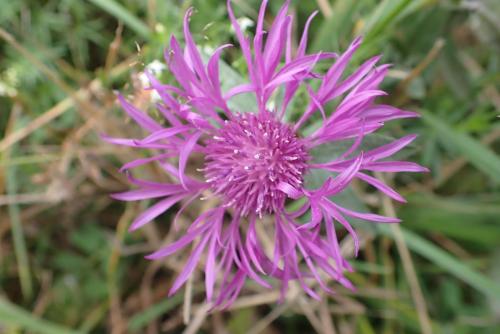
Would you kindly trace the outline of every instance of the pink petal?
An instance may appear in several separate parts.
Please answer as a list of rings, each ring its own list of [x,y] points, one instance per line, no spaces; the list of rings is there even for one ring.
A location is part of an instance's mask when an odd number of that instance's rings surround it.
[[[417,135],[409,135],[404,137],[369,151],[365,155],[365,161],[376,161],[381,159],[386,158],[398,152],[416,139]]]
[[[418,164],[413,162],[401,161],[379,161],[377,162],[370,162],[363,166],[363,168],[371,171],[388,172],[428,172],[429,169]]]
[[[359,170],[363,161],[363,154],[361,154],[354,160],[353,164],[346,169],[340,174],[336,177],[333,180],[329,186],[327,193],[330,194],[338,193],[345,189],[350,183],[354,177],[355,177]]]
[[[150,189],[141,189],[133,190],[125,192],[112,194],[111,197],[118,200],[125,201],[136,201],[141,200],[150,199],[172,195],[178,193],[185,191],[180,185],[171,185],[165,184],[164,188]]]
[[[139,142],[142,144],[148,144],[161,140],[169,138],[181,133],[191,130],[193,128],[190,126],[176,126],[178,127],[165,128],[154,132],[150,135]]]
[[[125,164],[121,167],[119,171],[122,172],[138,167],[151,162],[162,160],[176,156],[177,156],[177,152],[168,152],[170,153],[160,154],[156,155],[149,158],[139,159],[134,160]]]
[[[190,256],[184,267],[183,271],[182,271],[174,282],[169,292],[169,297],[173,295],[187,280],[192,273],[195,267],[198,262],[208,240],[205,236],[196,247]]]
[[[337,206],[330,201],[326,199],[323,200],[325,210],[346,229],[353,239],[355,247],[355,256],[357,256],[359,251],[359,240],[356,233],[350,224],[337,210],[341,210],[341,207]]]
[[[166,211],[171,207],[184,198],[187,195],[183,194],[175,196],[170,197],[163,200],[154,205],[145,211],[135,219],[131,226],[129,230],[133,231],[152,221],[154,219]]]
[[[204,82],[208,82],[208,78],[205,72],[204,65],[198,50],[193,40],[191,33],[189,29],[189,19],[193,12],[193,8],[191,6],[186,12],[184,18],[184,22],[183,26],[184,30],[184,35],[186,43],[186,52],[190,61],[193,65],[194,69]]]
[[[179,156],[179,180],[185,189],[188,189],[186,183],[185,174],[185,170],[188,158],[198,140],[201,136],[203,134],[200,132],[196,132],[198,133],[194,133],[186,142],[185,145],[181,150]]]
[[[212,300],[213,293],[215,281],[215,265],[216,249],[215,251],[216,243],[216,236],[212,236],[210,240],[210,244],[209,244],[207,252],[208,252],[207,257],[205,268],[205,278],[206,296],[208,301]]]
[[[406,203],[406,200],[398,193],[393,189],[379,180],[373,177],[363,173],[358,172],[356,176],[374,187],[379,190],[386,195],[392,198],[397,201],[404,203]]]
[[[117,95],[118,99],[124,110],[133,120],[143,128],[149,131],[155,131],[163,128],[155,121],[145,113],[139,110],[131,104],[120,94]]]
[[[381,56],[375,56],[367,61],[358,68],[355,73],[352,74],[339,85],[329,94],[325,98],[324,103],[333,99],[341,95],[350,89],[358,83],[360,79],[364,77],[368,72],[372,70],[373,66],[380,60]]]
[[[347,51],[342,54],[335,63],[329,70],[325,77],[320,89],[318,93],[321,97],[326,96],[334,89],[338,81],[342,75],[344,70],[348,64],[354,53],[360,45],[362,41],[361,37],[357,37],[351,44],[348,48]]]
[[[297,56],[300,57],[304,56],[307,47],[308,37],[308,33],[310,25],[315,16],[318,14],[318,11],[314,11],[309,17],[306,22],[302,35],[299,46],[297,50]]]
[[[340,211],[349,216],[369,221],[385,223],[399,223],[401,220],[397,218],[383,216],[375,214],[369,213],[361,213],[347,209],[343,207],[336,205],[332,203],[333,206]]]
[[[295,188],[289,184],[284,182],[280,182],[277,187],[277,188],[289,196],[290,198],[297,199],[303,196],[303,192]]]

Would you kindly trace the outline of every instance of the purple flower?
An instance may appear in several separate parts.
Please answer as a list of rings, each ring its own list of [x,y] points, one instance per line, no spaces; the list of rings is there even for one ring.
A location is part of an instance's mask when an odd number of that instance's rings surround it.
[[[263,1],[259,14],[254,40],[245,37],[228,2],[228,12],[248,68],[249,82],[222,92],[219,74],[219,60],[222,52],[232,45],[223,45],[205,62],[195,45],[189,29],[189,19],[193,11],[189,9],[184,18],[185,49],[173,36],[165,56],[168,67],[178,83],[176,87],[160,83],[153,75],[148,74],[152,89],[158,93],[162,101],[156,107],[166,120],[167,128],[130,104],[120,95],[119,100],[127,114],[150,134],[143,139],[105,138],[111,143],[150,150],[155,153],[149,158],[136,160],[126,164],[121,170],[129,170],[153,161],[178,182],[173,184],[156,182],[128,177],[137,189],[113,195],[116,199],[127,201],[155,199],[156,203],[137,217],[130,228],[135,230],[150,222],[175,205],[181,204],[172,226],[186,231],[175,242],[149,255],[147,259],[161,259],[191,246],[192,250],[183,270],[173,284],[169,294],[175,293],[186,281],[200,261],[204,264],[206,299],[219,307],[230,305],[238,296],[248,278],[268,289],[277,280],[281,285],[282,297],[286,293],[289,281],[297,279],[305,292],[315,299],[320,297],[310,283],[315,281],[325,291],[332,292],[325,280],[326,276],[349,288],[354,288],[343,273],[352,269],[341,254],[334,223],[342,225],[354,240],[356,253],[359,248],[358,239],[346,216],[374,222],[397,223],[398,219],[348,210],[330,199],[341,192],[355,179],[364,181],[397,201],[405,201],[396,191],[369,174],[373,172],[422,172],[427,170],[412,162],[386,160],[413,141],[415,136],[411,135],[374,149],[358,154],[364,137],[374,132],[393,119],[417,117],[415,113],[375,103],[375,98],[387,94],[377,88],[388,71],[388,65],[376,65],[380,57],[372,57],[349,75],[343,75],[362,38],[356,39],[341,56],[331,53],[306,54],[308,28],[316,12],[308,19],[298,49],[292,51],[292,17],[287,14],[289,1],[281,8],[268,32],[263,30],[267,1]],[[350,140],[353,144],[340,157],[325,163],[314,163],[310,153],[316,146]],[[200,214],[189,226],[178,227],[175,220],[189,204],[209,196],[217,205]],[[309,98],[298,121],[291,125],[283,120],[289,105],[299,91],[306,91]],[[256,99],[257,113],[231,109],[227,103],[238,94],[253,94]],[[326,170],[331,175],[319,189],[307,189],[304,184],[304,176],[316,169]],[[259,227],[264,216],[273,220],[274,243],[270,252],[265,250]],[[204,164],[195,172],[187,173],[188,160],[193,154],[204,157]],[[317,112],[323,119],[309,135],[303,135],[304,126],[310,123]],[[317,62],[334,62],[325,74],[314,72]],[[287,200],[302,200],[302,206],[296,211],[286,211]],[[332,111],[330,102],[341,99]]]

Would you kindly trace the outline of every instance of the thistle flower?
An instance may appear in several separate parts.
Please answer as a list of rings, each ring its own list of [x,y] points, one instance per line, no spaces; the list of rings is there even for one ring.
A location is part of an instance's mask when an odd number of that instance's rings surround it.
[[[248,69],[249,82],[222,92],[219,74],[219,62],[222,52],[231,45],[221,45],[205,63],[196,46],[189,29],[190,8],[184,18],[185,49],[173,36],[164,55],[169,69],[180,86],[163,85],[151,74],[147,74],[153,89],[163,100],[156,106],[168,125],[164,126],[119,96],[119,100],[126,113],[150,134],[142,139],[106,138],[109,142],[154,151],[153,157],[128,162],[121,170],[129,170],[153,161],[178,182],[170,184],[128,177],[138,189],[116,194],[114,198],[125,201],[154,199],[159,201],[139,215],[130,227],[135,230],[150,222],[175,205],[181,204],[172,225],[177,229],[176,219],[192,202],[208,195],[216,199],[215,206],[200,214],[189,226],[183,226],[186,232],[171,244],[147,256],[148,259],[160,259],[192,246],[192,251],[182,271],[173,284],[169,294],[175,293],[186,281],[199,263],[203,261],[207,300],[220,307],[229,305],[237,298],[247,278],[268,289],[277,280],[281,285],[282,297],[286,294],[289,281],[297,280],[306,293],[315,298],[319,298],[314,282],[327,292],[333,292],[324,279],[329,278],[348,288],[354,288],[344,275],[351,267],[341,254],[334,223],[343,226],[354,240],[356,254],[359,249],[358,237],[346,217],[356,218],[372,222],[397,223],[398,219],[353,211],[336,203],[333,197],[345,190],[354,179],[362,180],[400,203],[405,201],[396,191],[369,174],[373,172],[422,172],[426,169],[412,162],[386,160],[413,141],[415,136],[411,135],[374,149],[357,154],[365,136],[374,132],[391,120],[418,116],[414,113],[375,103],[375,98],[387,94],[377,88],[388,71],[388,65],[376,65],[380,57],[373,57],[365,62],[350,75],[344,75],[347,65],[361,43],[361,38],[355,39],[343,54],[322,53],[306,54],[308,29],[315,12],[309,17],[296,52],[292,51],[292,17],[287,14],[289,0],[281,8],[268,32],[263,30],[267,1],[262,1],[253,41],[244,36],[228,0],[228,13]],[[325,163],[315,163],[309,152],[321,144],[335,145],[349,140],[353,143],[340,157]],[[284,121],[290,103],[301,89],[307,91],[309,100],[297,122],[290,124]],[[257,112],[230,109],[228,102],[238,94],[254,94]],[[258,226],[264,217],[272,220],[274,243],[272,252],[265,252]],[[320,169],[328,171],[330,176],[319,189],[306,189],[304,175]],[[189,157],[195,153],[205,158],[197,173],[186,173]],[[308,135],[303,134],[304,125],[309,124],[317,112],[322,118],[318,128]],[[303,204],[297,211],[286,210],[287,201],[301,199]],[[325,75],[314,71],[318,62],[333,63]],[[339,99],[339,103],[332,109],[331,101]]]

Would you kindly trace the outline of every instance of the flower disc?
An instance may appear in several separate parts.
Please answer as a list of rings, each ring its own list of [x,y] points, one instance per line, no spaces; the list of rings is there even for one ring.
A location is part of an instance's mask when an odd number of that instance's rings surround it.
[[[276,187],[283,181],[295,187],[299,188],[303,180],[303,175],[306,170],[308,156],[302,140],[298,138],[289,126],[276,120],[273,114],[267,112],[256,115],[249,113],[236,115],[232,120],[226,121],[224,125],[218,132],[207,144],[207,154],[205,160],[205,172],[206,182],[210,183],[213,190],[223,198],[226,206],[235,206],[244,217],[253,211],[261,216],[263,212],[271,213],[283,208],[286,195]]]

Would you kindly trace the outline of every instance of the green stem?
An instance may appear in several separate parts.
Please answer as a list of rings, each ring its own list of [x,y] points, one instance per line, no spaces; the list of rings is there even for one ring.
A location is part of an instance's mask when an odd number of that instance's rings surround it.
[[[21,221],[19,206],[13,203],[8,206],[8,211],[10,219],[14,248],[18,269],[22,293],[25,300],[30,300],[33,294],[32,279],[30,270],[24,234]],[[7,194],[11,196],[15,195],[17,192],[17,188],[16,171],[15,167],[5,168],[6,186]],[[4,157],[7,158],[10,154],[7,152]]]
[[[124,24],[128,26],[137,33],[146,39],[146,40],[150,38],[151,31],[148,26],[139,19],[132,14],[124,7],[120,4],[112,0],[90,0],[90,1],[110,14],[115,17],[119,20],[123,21]]]
[[[32,315],[31,313],[11,303],[5,299],[0,298],[0,323],[4,326],[10,326],[30,331],[34,333],[49,334],[73,334],[84,333],[71,330]]]

